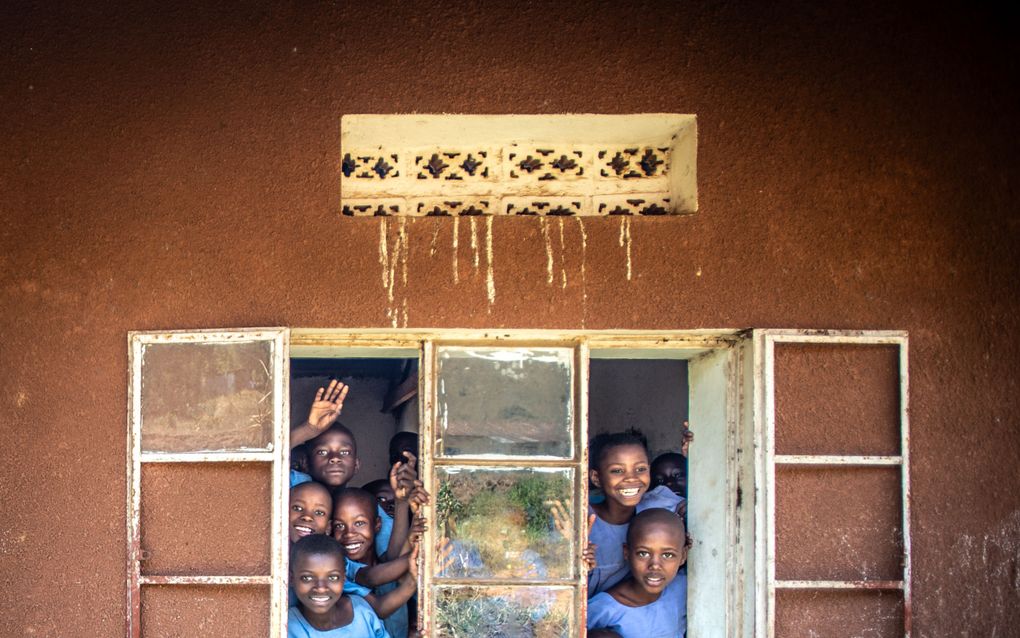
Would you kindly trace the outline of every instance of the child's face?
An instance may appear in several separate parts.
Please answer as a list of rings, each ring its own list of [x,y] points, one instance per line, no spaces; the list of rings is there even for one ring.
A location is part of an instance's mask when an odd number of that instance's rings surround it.
[[[330,514],[332,507],[332,500],[328,490],[323,486],[313,482],[309,482],[297,486],[291,489],[290,494],[289,527],[290,542],[295,542],[304,536],[315,534],[325,534],[329,532]]]
[[[330,430],[318,436],[309,443],[309,474],[316,480],[332,488],[346,485],[356,473],[360,466],[357,456],[355,441],[343,431]]]
[[[686,489],[687,480],[682,466],[672,459],[665,459],[654,464],[652,468],[652,484],[656,487],[661,485],[665,485],[674,493],[682,497]]]
[[[374,503],[369,503],[360,498],[345,498],[341,495],[334,510],[333,537],[343,545],[348,557],[364,564],[374,550],[375,537],[381,526],[381,522],[377,517]]]
[[[344,558],[338,554],[306,554],[298,556],[291,566],[291,585],[298,599],[303,607],[314,614],[324,614],[332,609],[341,598],[345,579]]]
[[[619,445],[606,450],[598,468],[592,471],[592,482],[601,488],[607,498],[627,507],[636,507],[649,488],[650,480],[649,464],[647,454],[641,445]]]
[[[379,489],[374,490],[377,503],[389,516],[394,516],[395,495],[392,488],[388,485],[377,488]]]
[[[685,537],[681,526],[663,523],[651,522],[643,526],[633,545],[624,544],[624,555],[630,566],[633,578],[638,587],[650,594],[660,594],[675,577],[680,567],[686,559]]]
[[[291,469],[307,473],[308,463],[308,457],[307,448],[303,445],[299,445],[291,450],[290,456],[291,460]]]

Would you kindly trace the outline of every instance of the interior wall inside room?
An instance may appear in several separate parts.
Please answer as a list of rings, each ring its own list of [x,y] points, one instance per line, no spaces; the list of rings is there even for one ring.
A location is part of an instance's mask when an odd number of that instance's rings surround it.
[[[589,399],[589,437],[606,432],[620,431],[633,426],[647,435],[651,459],[665,451],[679,451],[681,425],[688,417],[688,373],[687,362],[683,360],[658,360],[592,359],[590,366]],[[692,429],[697,429],[694,423]]]

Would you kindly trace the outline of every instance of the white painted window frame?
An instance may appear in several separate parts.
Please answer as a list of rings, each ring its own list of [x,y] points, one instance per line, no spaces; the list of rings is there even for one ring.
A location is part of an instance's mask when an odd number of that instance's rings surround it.
[[[694,638],[722,636],[772,638],[774,631],[774,604],[776,587],[859,588],[861,582],[778,582],[774,578],[774,467],[776,462],[858,465],[897,465],[902,469],[904,552],[904,578],[895,586],[902,590],[909,624],[910,582],[909,483],[907,408],[907,335],[902,332],[735,330],[648,331],[296,329],[292,328],[129,333],[130,370],[128,429],[128,564],[127,637],[139,637],[140,587],[147,584],[214,585],[271,585],[271,636],[281,636],[286,619],[287,535],[286,515],[289,483],[289,362],[291,357],[414,358],[427,362],[426,350],[441,342],[466,341],[492,346],[510,343],[575,343],[583,360],[576,368],[581,396],[577,418],[587,419],[588,362],[594,358],[673,358],[689,361],[690,420],[697,436],[690,462],[688,522],[696,543],[688,561],[688,635]],[[192,342],[205,339],[236,339],[272,333],[278,346],[274,360],[277,429],[272,453],[213,454],[206,458],[190,455],[142,455],[140,448],[140,344],[150,342]],[[139,518],[141,462],[215,462],[219,461],[274,462],[272,572],[269,576],[142,576]],[[776,457],[774,450],[774,347],[776,343],[846,343],[898,345],[900,354],[902,448],[900,457]],[[422,426],[431,418],[431,376],[423,372],[420,378]]]
[[[775,633],[776,590],[781,589],[833,590],[901,590],[903,599],[904,635],[909,638],[911,631],[911,589],[909,435],[908,334],[901,331],[833,331],[768,329],[754,331],[754,419],[755,441],[759,442],[755,459],[757,482],[755,571],[757,583],[762,584],[756,594],[756,637],[774,638]],[[899,467],[901,479],[902,575],[901,580],[778,580],[775,575],[776,559],[776,486],[775,469],[777,465],[864,467]],[[898,349],[899,375],[899,404],[900,454],[884,456],[822,455],[778,455],[775,450],[775,350],[777,344],[814,344],[858,346],[890,345]]]
[[[231,330],[202,330],[128,333],[129,369],[127,463],[127,601],[126,634],[128,638],[139,638],[141,634],[141,589],[145,586],[270,586],[270,636],[284,636],[286,626],[289,472],[289,328],[252,328]],[[238,576],[209,574],[197,575],[142,575],[141,564],[148,555],[142,546],[141,505],[143,496],[141,488],[142,465],[152,463],[204,464],[209,463],[253,463],[271,463],[272,485],[270,559],[270,574]],[[272,343],[272,365],[274,434],[270,448],[265,451],[216,451],[185,453],[143,452],[141,446],[142,413],[141,409],[143,348],[151,344],[229,344],[266,340]]]

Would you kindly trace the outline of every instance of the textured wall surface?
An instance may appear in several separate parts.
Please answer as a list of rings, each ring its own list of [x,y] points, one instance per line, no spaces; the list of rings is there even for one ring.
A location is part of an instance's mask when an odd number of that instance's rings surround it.
[[[680,3],[460,3],[423,0],[415,3],[279,3],[261,9],[161,3],[112,10],[95,3],[6,3],[0,25],[0,410],[6,452],[0,474],[0,580],[5,599],[0,635],[117,636],[123,632],[125,432],[127,330],[271,325],[603,328],[798,327],[907,329],[911,336],[914,512],[915,636],[1005,636],[1020,624],[1020,428],[1017,174],[1016,18],[971,9],[890,8],[884,3],[792,3],[760,9],[729,1],[706,8]],[[342,113],[416,113],[696,112],[699,119],[699,213],[679,219],[632,219],[627,236],[617,219],[551,222],[552,284],[542,229],[533,219],[499,219],[475,229],[480,259],[475,267],[469,223],[459,224],[459,261],[453,262],[451,219],[423,219],[387,227],[387,246],[401,245],[398,276],[387,277],[377,219],[339,219],[339,126]],[[839,631],[824,614],[797,615],[800,594],[780,623],[796,636],[815,625],[823,635]],[[226,598],[222,610],[250,607],[244,592]],[[858,613],[843,595],[829,606]]]

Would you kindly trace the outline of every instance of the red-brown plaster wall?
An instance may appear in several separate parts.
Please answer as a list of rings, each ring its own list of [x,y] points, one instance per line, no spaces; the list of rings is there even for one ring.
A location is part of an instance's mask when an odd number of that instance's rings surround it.
[[[379,221],[338,219],[339,122],[344,113],[464,112],[468,113],[679,112],[699,115],[699,212],[690,218],[633,220],[632,279],[627,281],[618,220],[585,221],[586,248],[576,220],[565,220],[563,250],[555,243],[556,269],[566,268],[567,288],[546,285],[544,244],[534,219],[495,219],[493,246],[495,303],[487,303],[485,274],[460,259],[460,284],[452,280],[450,219],[409,222],[408,281],[394,290],[411,326],[612,328],[801,327],[907,329],[911,336],[914,511],[915,635],[1008,635],[1020,622],[1020,497],[1018,399],[1017,111],[1015,18],[972,9],[892,8],[883,3],[718,4],[708,8],[682,3],[461,3],[424,0],[416,3],[281,3],[258,8],[165,2],[114,10],[97,3],[7,3],[0,26],[0,363],[0,409],[7,452],[0,474],[0,578],[6,601],[0,631],[4,635],[116,636],[124,626],[125,332],[134,329],[248,326],[389,326],[378,252]],[[779,620],[798,635],[806,620],[785,614]],[[818,628],[839,631],[818,614]]]

